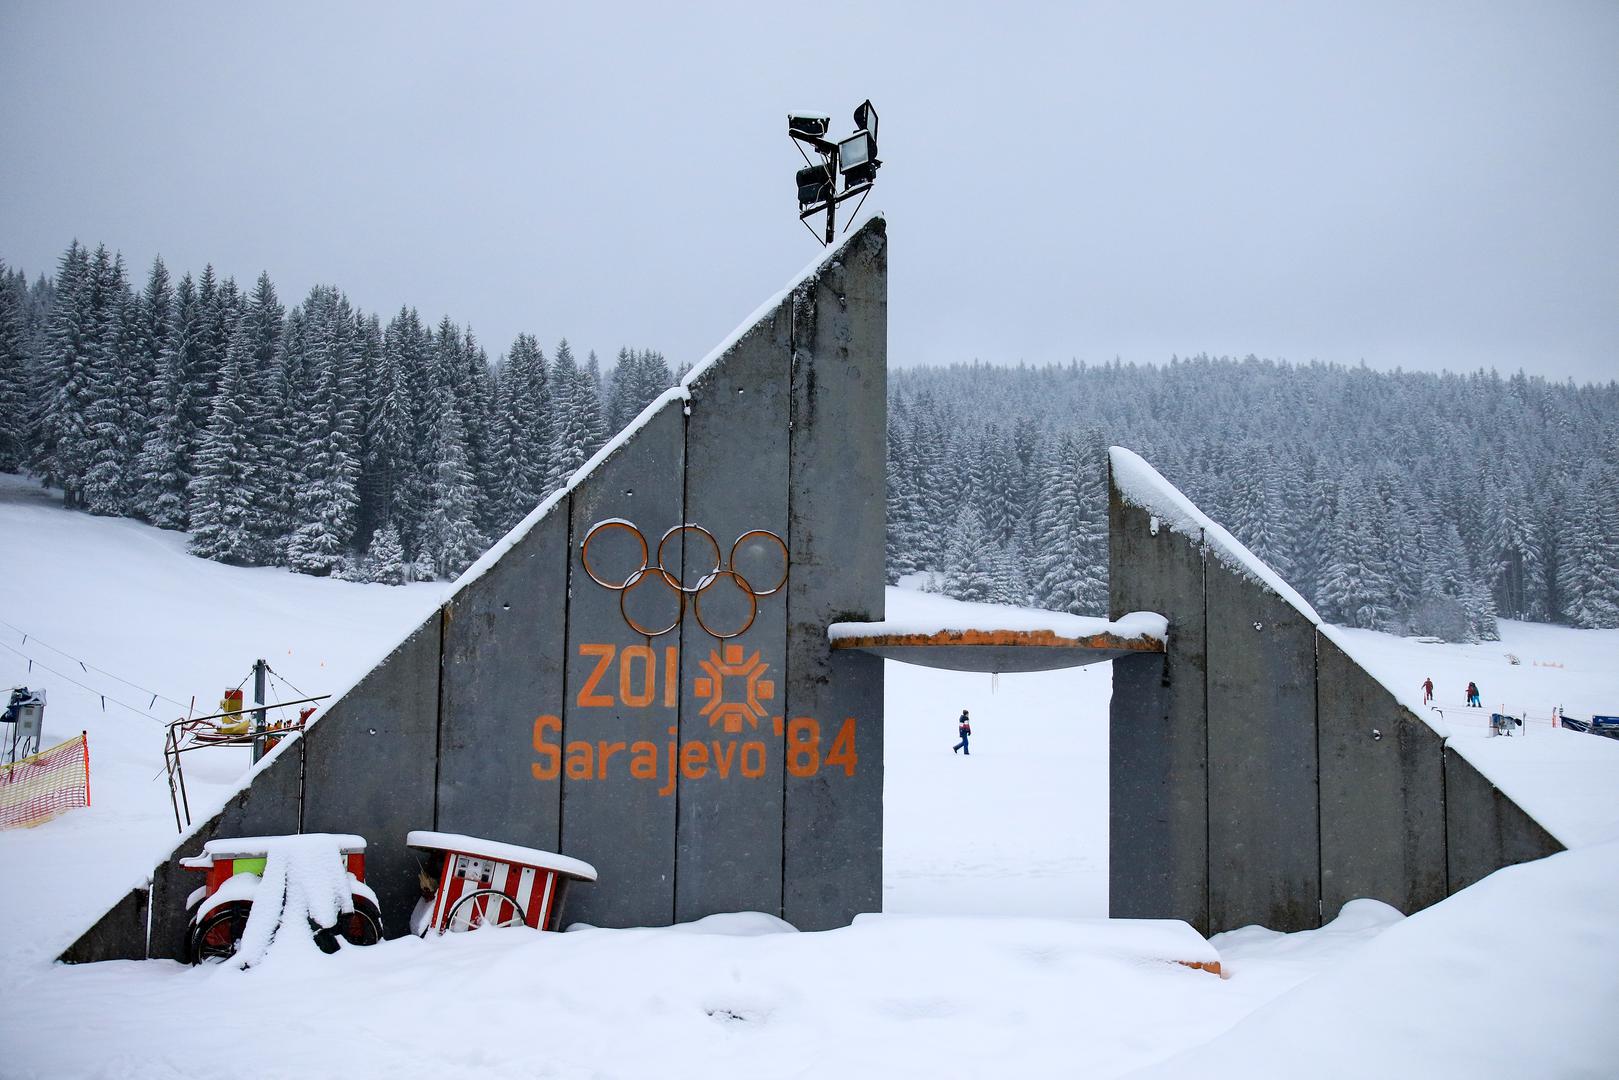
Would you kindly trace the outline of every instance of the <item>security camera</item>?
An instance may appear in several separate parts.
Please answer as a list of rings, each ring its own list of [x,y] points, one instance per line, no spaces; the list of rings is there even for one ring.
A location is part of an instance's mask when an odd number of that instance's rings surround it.
[[[823,135],[827,132],[831,118],[825,114],[807,113],[790,113],[788,117],[789,134],[801,134],[818,137]]]

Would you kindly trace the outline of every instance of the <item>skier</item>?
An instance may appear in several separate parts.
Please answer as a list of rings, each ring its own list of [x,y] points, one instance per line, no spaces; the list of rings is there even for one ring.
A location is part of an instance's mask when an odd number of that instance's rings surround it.
[[[1480,692],[1475,682],[1469,681],[1467,688],[1467,705],[1471,707],[1481,707],[1481,701]]]
[[[1434,687],[1431,677],[1427,677],[1422,685],[1424,690],[1424,704],[1426,705],[1431,703],[1433,699],[1433,691]]]
[[[968,711],[964,709],[958,721],[958,733],[961,740],[952,747],[953,753],[960,750],[970,756],[969,739],[971,732]]]

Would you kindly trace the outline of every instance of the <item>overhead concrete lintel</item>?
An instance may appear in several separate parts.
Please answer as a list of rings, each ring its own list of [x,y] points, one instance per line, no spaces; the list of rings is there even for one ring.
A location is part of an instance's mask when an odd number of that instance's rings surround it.
[[[939,669],[997,673],[1042,671],[1085,666],[1139,653],[1164,653],[1164,642],[1154,639],[1102,633],[1085,637],[1067,637],[1048,630],[944,630],[931,633],[883,633],[837,638],[831,642],[834,650],[857,650],[896,660]]]

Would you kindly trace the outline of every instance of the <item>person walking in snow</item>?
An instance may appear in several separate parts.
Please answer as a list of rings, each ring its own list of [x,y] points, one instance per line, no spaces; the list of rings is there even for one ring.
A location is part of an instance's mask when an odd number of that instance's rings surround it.
[[[1433,683],[1431,677],[1427,677],[1422,685],[1424,690],[1424,704],[1426,705],[1431,703],[1433,699]]]
[[[1474,682],[1470,681],[1467,687],[1467,705],[1471,707],[1481,707],[1481,698],[1479,689]]]
[[[971,733],[968,711],[964,709],[958,721],[958,733],[960,741],[952,747],[953,752],[961,751],[970,756],[969,740]]]

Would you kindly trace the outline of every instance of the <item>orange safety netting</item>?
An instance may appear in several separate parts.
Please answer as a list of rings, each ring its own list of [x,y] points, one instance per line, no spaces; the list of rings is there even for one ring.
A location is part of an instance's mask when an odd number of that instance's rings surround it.
[[[88,740],[86,733],[12,764],[0,766],[0,829],[34,826],[70,809],[90,805]]]

